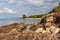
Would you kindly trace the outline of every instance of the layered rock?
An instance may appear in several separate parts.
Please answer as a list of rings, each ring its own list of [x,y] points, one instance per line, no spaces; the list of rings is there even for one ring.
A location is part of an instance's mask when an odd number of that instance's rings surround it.
[[[52,13],[50,14],[49,14],[41,18],[40,23],[40,24],[43,29],[48,31],[49,30],[50,32],[54,32],[50,30],[52,29],[56,30],[53,28],[57,28],[57,30],[60,29],[60,13]]]
[[[52,38],[51,37],[52,34],[48,34],[48,33],[36,33],[32,31],[31,32],[17,33],[16,35],[15,33],[13,34],[13,33],[10,33],[10,34],[7,33],[7,34],[5,34],[3,33],[3,34],[0,34],[0,40],[50,40],[51,39],[51,40],[58,40],[57,36],[56,35],[52,36]],[[8,35],[7,35],[8,34]],[[1,36],[2,35],[2,36]]]
[[[60,38],[60,37],[57,36],[57,34],[60,33],[60,13],[50,13],[52,14],[47,14],[47,15],[42,17],[40,21],[40,22],[33,24],[28,24],[20,23],[16,23],[4,26],[0,27],[0,40],[58,40],[58,38]],[[28,31],[27,32],[27,30],[28,30]],[[60,34],[59,34],[59,35],[60,35]],[[60,40],[60,39],[59,39],[59,40]]]

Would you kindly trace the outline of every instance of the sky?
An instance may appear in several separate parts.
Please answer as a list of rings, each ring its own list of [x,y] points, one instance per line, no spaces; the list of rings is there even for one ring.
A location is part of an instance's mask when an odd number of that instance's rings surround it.
[[[60,0],[0,0],[0,13],[1,15],[0,16],[3,17],[3,16],[6,17],[7,17],[6,14],[16,15],[14,16],[18,17],[22,17],[23,14],[24,16],[24,14],[28,16],[32,15],[36,15],[49,12],[50,11],[55,7],[57,6]],[[6,16],[4,16],[4,15],[5,15]],[[12,15],[12,17],[13,17],[13,16]]]

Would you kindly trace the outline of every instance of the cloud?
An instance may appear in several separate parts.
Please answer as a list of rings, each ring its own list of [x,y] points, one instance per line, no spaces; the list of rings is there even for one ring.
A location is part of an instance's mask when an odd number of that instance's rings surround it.
[[[60,0],[57,1],[60,2]]]
[[[0,10],[0,13],[3,13],[3,10]]]
[[[18,12],[10,8],[4,8],[4,11],[8,13],[16,13]]]
[[[15,13],[17,15],[22,16],[24,14],[28,15],[37,14],[48,12],[48,11],[52,10],[52,8],[56,7],[54,6],[58,4],[56,4],[57,0],[1,0],[0,7],[0,9],[3,9],[1,10],[0,11],[0,13]]]
[[[9,0],[8,3],[19,5],[23,4],[24,2],[20,0]]]
[[[30,3],[36,5],[42,5],[44,2],[44,0],[26,0]]]
[[[23,1],[18,1],[17,0],[16,5],[20,5],[24,3]]]
[[[14,0],[8,0],[8,3],[14,3],[16,1]]]

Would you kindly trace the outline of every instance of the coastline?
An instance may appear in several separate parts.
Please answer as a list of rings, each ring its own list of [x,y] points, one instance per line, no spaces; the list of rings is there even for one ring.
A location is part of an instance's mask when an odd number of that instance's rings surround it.
[[[40,20],[42,18],[24,18],[27,19],[36,19]]]
[[[59,34],[60,35],[59,31],[60,32],[60,30],[59,30],[60,28],[59,27],[60,26],[59,23],[60,23],[60,19],[59,20],[57,20],[57,17],[60,18],[59,14],[56,15],[54,14],[54,15],[48,15],[48,16],[43,17],[40,21],[41,21],[34,24],[25,24],[25,23],[14,23],[14,24],[6,25],[6,26],[2,26],[2,27],[0,27],[0,38],[1,40],[10,40],[11,39],[11,40],[45,40],[46,39],[46,40],[55,40],[55,39],[59,39],[60,40],[60,39],[57,34]],[[40,18],[26,18],[26,19],[40,19]],[[56,20],[56,22],[53,24],[54,21]],[[53,16],[57,16],[57,17],[53,17]],[[56,22],[59,24],[56,24]],[[51,19],[53,19],[51,20]],[[54,20],[54,19],[56,19]],[[47,21],[47,20],[49,20]],[[48,22],[48,21],[50,21]],[[59,26],[57,27],[57,26]],[[50,30],[52,30],[50,31]],[[58,22],[59,21],[59,22]],[[57,32],[56,32],[57,31]]]
[[[20,23],[23,22],[21,23],[32,24],[36,23],[40,20],[37,18],[30,18],[22,19],[24,18],[21,18],[17,19],[1,19],[0,22],[1,20],[0,25],[1,26],[3,26],[16,23]],[[2,22],[2,20],[3,20],[3,21]],[[4,22],[4,20],[5,20],[5,21]]]
[[[58,6],[57,8],[58,10],[55,9],[56,7],[49,12],[49,11],[47,15],[43,14],[43,15],[31,15],[31,16],[29,16],[30,18],[27,18],[27,16],[26,15],[23,15],[23,17],[22,18],[19,18],[15,20],[15,19],[11,19],[11,22],[10,19],[9,20],[7,19],[6,20],[4,19],[2,20],[2,22],[5,22],[5,24],[6,24],[6,21],[8,24],[0,27],[0,40],[60,40],[60,2],[59,2],[59,6],[57,5]],[[35,23],[36,22],[36,20],[39,22]],[[30,24],[31,21],[33,24]],[[39,10],[37,10],[39,14]],[[41,18],[37,18],[37,16]],[[31,14],[34,13],[33,11]],[[18,21],[18,23],[15,23],[16,22]],[[34,17],[34,18],[31,18],[31,17]],[[12,11],[14,11],[13,9]],[[23,14],[25,14],[24,12]],[[33,23],[33,21],[35,22]],[[37,12],[34,12],[37,13]],[[34,7],[34,6],[32,5]],[[59,10],[59,12],[58,11]],[[41,17],[41,16],[43,16]],[[20,19],[22,19],[20,20]],[[26,21],[26,20],[28,20]],[[30,21],[30,20],[32,20]],[[1,23],[1,21],[0,22]],[[26,23],[26,22],[28,22]],[[24,1],[23,1],[24,2]],[[35,2],[36,2],[36,1]],[[24,8],[25,8],[25,7]],[[59,9],[58,8],[59,8]],[[27,11],[27,10],[26,10]],[[10,12],[10,11],[9,11]],[[30,12],[29,13],[30,13]],[[3,15],[4,16],[4,15]],[[36,18],[35,18],[36,17]],[[29,21],[28,21],[29,20]],[[35,20],[35,21],[34,20]],[[20,22],[21,21],[21,22]],[[14,22],[14,23],[13,22]],[[10,24],[11,23],[11,24]]]

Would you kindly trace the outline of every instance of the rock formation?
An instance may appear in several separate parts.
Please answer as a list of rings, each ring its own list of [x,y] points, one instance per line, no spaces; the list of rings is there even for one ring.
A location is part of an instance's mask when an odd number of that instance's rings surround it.
[[[32,25],[28,24],[20,23],[16,23],[4,26],[0,27],[0,40],[60,40],[60,36],[58,36],[57,36],[59,32],[59,35],[60,35],[60,12],[58,13],[54,13],[48,14],[42,17],[40,21],[41,22],[39,22],[35,24],[30,24]],[[28,30],[28,31],[27,32],[27,30]]]
[[[53,13],[46,15],[46,16],[41,18],[40,22],[41,26],[43,29],[48,31],[49,29],[50,32],[54,32],[50,29],[54,29],[55,31],[55,28],[60,29],[60,13]]]

